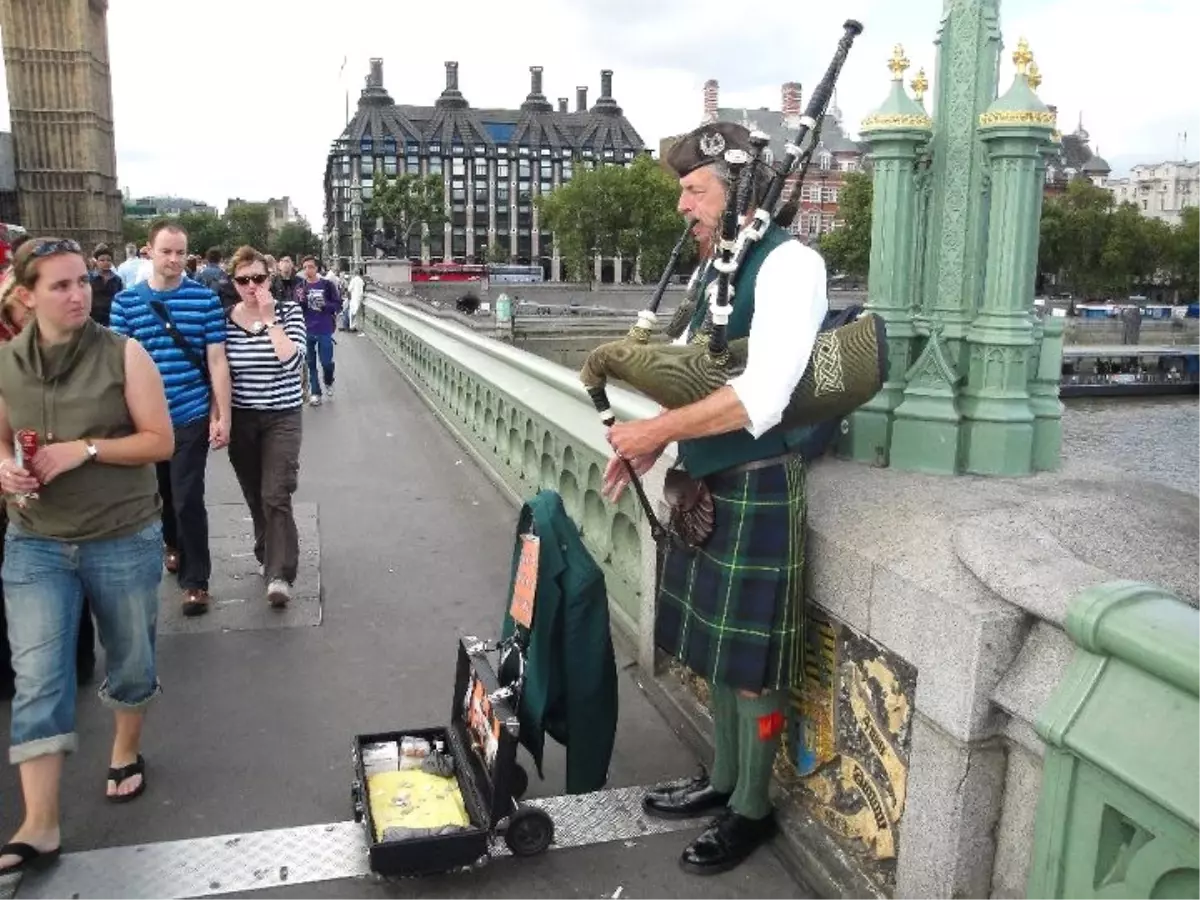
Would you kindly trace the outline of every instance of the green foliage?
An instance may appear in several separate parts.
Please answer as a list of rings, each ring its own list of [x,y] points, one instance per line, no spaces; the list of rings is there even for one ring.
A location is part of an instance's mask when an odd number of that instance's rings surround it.
[[[251,246],[262,251],[268,246],[270,235],[269,223],[270,219],[269,207],[265,204],[249,203],[234,207],[227,212],[225,220],[228,229],[227,244],[232,250],[244,245]]]
[[[249,204],[233,208],[225,218],[209,212],[190,212],[169,218],[177,223],[187,232],[189,253],[203,255],[213,248],[220,249],[227,259],[238,247],[247,244],[277,257],[287,254],[297,259],[306,254],[319,255],[320,241],[305,220],[285,224],[274,232],[269,229],[269,210],[266,204]],[[127,218],[123,222],[124,241],[136,243],[139,247],[145,243],[150,222]]]
[[[838,228],[821,236],[818,247],[825,260],[828,271],[866,278],[869,270],[872,221],[873,191],[873,180],[870,174],[860,171],[847,173],[838,192],[838,218],[841,223]]]
[[[132,243],[140,247],[146,244],[150,222],[147,220],[124,217],[122,223],[122,237],[123,243]],[[118,248],[111,248],[123,260],[123,250],[118,251]]]
[[[188,252],[203,256],[211,248],[219,248],[227,257],[239,244],[233,245],[230,228],[225,220],[213,213],[185,213],[177,217],[176,221],[184,228],[188,235]]]
[[[657,280],[681,232],[683,223],[676,209],[679,193],[678,182],[649,156],[640,156],[628,167],[608,165],[592,169],[578,168],[571,181],[537,200],[542,228],[554,234],[558,241],[559,251],[572,278],[589,282],[593,275],[592,260],[597,252],[604,256],[641,257],[641,275],[646,281]]]
[[[287,255],[298,261],[307,255],[320,256],[321,246],[319,237],[313,233],[306,220],[302,218],[298,221],[286,223],[271,235],[267,244],[268,252],[277,259]]]
[[[370,219],[382,218],[386,230],[390,230],[395,239],[398,252],[403,254],[413,231],[424,223],[433,230],[443,225],[446,220],[444,208],[444,176],[436,174],[423,176],[405,173],[388,180],[381,173],[377,173],[372,195],[365,212]]]
[[[507,263],[511,261],[511,252],[507,242],[498,240],[493,244],[487,245],[484,256],[487,263]]]
[[[1176,274],[1177,284],[1183,299],[1194,299],[1200,296],[1200,209],[1190,206],[1183,211],[1181,224],[1173,233],[1174,238],[1169,253],[1171,270]]]

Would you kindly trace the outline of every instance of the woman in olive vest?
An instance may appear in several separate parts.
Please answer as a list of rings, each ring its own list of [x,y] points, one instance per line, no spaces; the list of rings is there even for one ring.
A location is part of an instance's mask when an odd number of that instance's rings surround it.
[[[19,765],[26,817],[11,841],[0,848],[0,874],[51,863],[59,854],[59,788],[64,755],[76,749],[74,649],[84,589],[92,600],[100,641],[106,652],[106,678],[98,692],[103,703],[115,711],[115,735],[106,793],[113,802],[131,801],[145,790],[145,764],[139,752],[145,706],[160,692],[155,663],[155,633],[161,565],[160,503],[153,463],[171,457],[174,439],[161,378],[149,355],[137,344],[98,325],[90,318],[91,296],[87,268],[79,245],[70,239],[38,238],[25,242],[14,258],[15,291],[33,318],[12,341],[0,347],[0,486],[6,497],[9,522],[2,576],[16,688],[12,709],[10,762]],[[27,432],[36,437],[37,449],[31,457],[15,454]]]

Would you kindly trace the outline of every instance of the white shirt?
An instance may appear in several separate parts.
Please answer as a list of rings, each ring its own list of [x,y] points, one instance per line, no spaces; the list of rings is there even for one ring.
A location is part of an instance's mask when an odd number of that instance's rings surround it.
[[[754,286],[754,312],[750,324],[747,365],[744,372],[728,381],[746,410],[750,423],[746,430],[756,439],[778,423],[808,365],[817,335],[828,311],[827,280],[824,261],[817,252],[795,240],[790,240],[773,249],[762,262]],[[684,345],[690,337],[690,327],[675,343]]]
[[[137,257],[125,260],[117,269],[117,273],[122,279],[125,288],[131,287],[150,278],[153,272],[153,266],[150,260]]]
[[[352,306],[357,309],[361,303],[365,289],[364,279],[360,276],[356,274],[349,279],[349,292]]]

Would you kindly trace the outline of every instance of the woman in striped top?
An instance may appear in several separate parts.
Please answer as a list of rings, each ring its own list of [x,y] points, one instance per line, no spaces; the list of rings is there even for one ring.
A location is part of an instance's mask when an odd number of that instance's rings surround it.
[[[287,605],[297,572],[299,557],[298,537],[291,498],[297,487],[302,430],[302,386],[306,333],[303,309],[298,303],[285,301],[278,306],[270,290],[270,279],[264,255],[246,245],[236,251],[229,267],[239,300],[228,312],[226,352],[232,376],[232,417],[229,456],[252,517],[255,535],[255,555],[268,582],[267,599],[275,608]]]

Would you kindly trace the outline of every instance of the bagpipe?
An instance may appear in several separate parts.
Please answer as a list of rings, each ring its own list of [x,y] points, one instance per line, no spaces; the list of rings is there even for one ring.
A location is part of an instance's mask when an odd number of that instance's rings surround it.
[[[795,141],[786,145],[786,157],[777,168],[762,159],[768,137],[756,132],[749,138],[754,154],[732,148],[723,153],[730,172],[729,194],[712,265],[718,276],[703,290],[699,267],[693,274],[684,299],[665,331],[668,338],[677,339],[688,327],[702,292],[709,305],[703,324],[686,345],[651,341],[660,304],[693,224],[690,220],[670,256],[650,302],[626,336],[595,348],[586,359],[579,376],[605,427],[616,421],[605,390],[609,379],[622,381],[670,410],[704,399],[746,369],[748,358],[748,337],[727,341],[727,325],[732,309],[736,276],[751,247],[764,236],[772,223],[787,228],[798,209],[800,186],[797,182],[790,200],[776,212],[786,181],[800,165],[801,180],[817,143],[813,132],[823,120],[837,79],[855,37],[863,30],[860,22],[849,20],[831,63],[804,111]],[[886,377],[886,334],[883,319],[867,312],[853,322],[818,334],[805,372],[783,414],[781,424],[789,429],[845,416],[875,396]],[[762,165],[772,174],[750,219],[743,224],[756,198],[755,184],[761,182]]]

